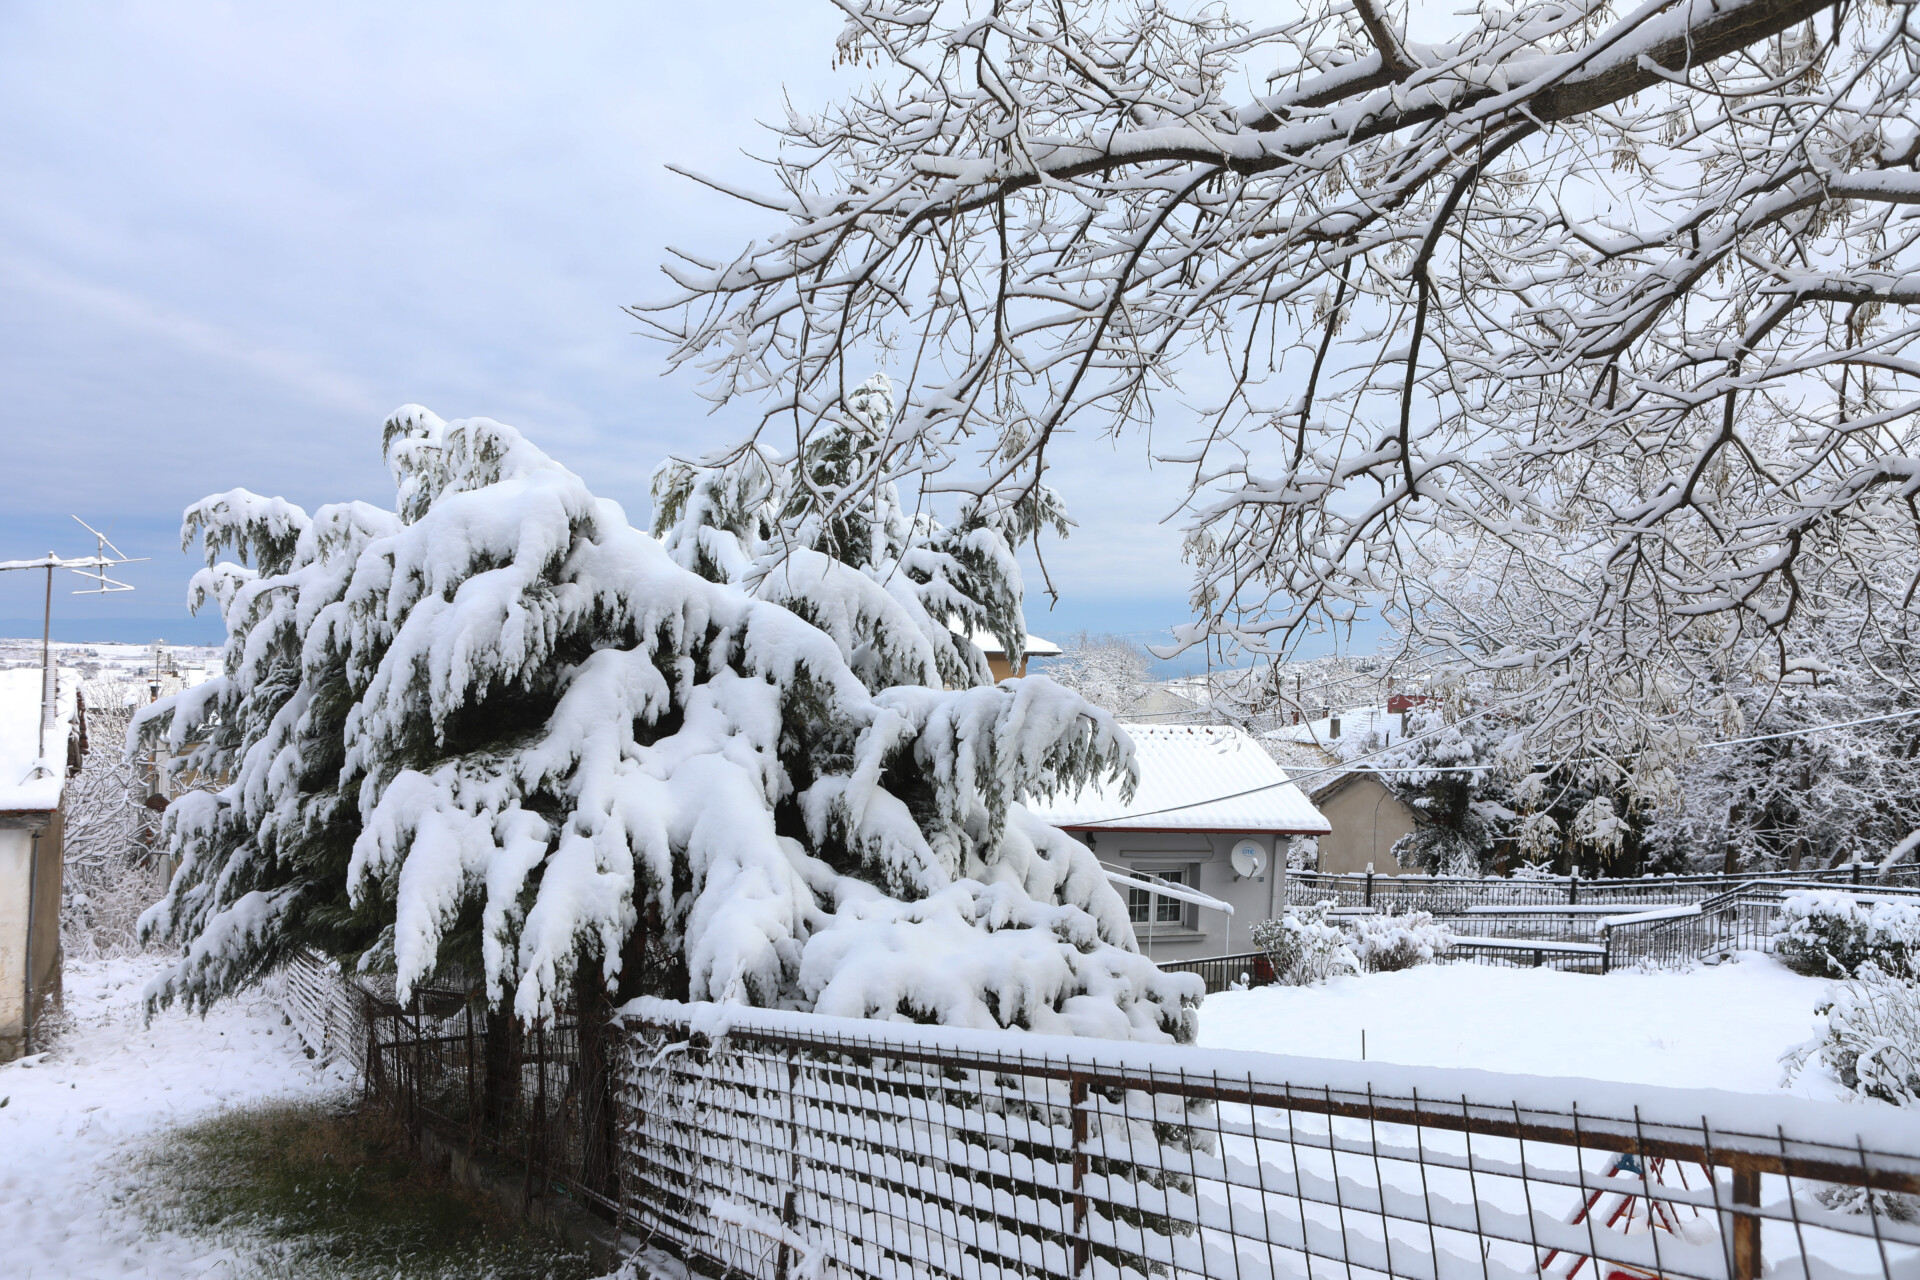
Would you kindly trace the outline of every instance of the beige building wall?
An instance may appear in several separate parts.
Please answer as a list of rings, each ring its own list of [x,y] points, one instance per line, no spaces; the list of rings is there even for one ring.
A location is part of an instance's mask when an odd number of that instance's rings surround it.
[[[1362,774],[1354,777],[1313,801],[1332,827],[1331,833],[1319,838],[1318,870],[1327,873],[1363,873],[1370,863],[1377,874],[1390,875],[1415,874],[1413,870],[1401,867],[1391,852],[1395,842],[1415,829],[1411,813],[1376,776]]]
[[[36,1024],[59,1007],[61,992],[61,964],[59,922],[62,891],[61,814],[0,814],[0,1061],[12,1060],[25,1052],[28,1023],[29,967],[32,975],[33,1020]],[[33,955],[26,954],[30,932]]]

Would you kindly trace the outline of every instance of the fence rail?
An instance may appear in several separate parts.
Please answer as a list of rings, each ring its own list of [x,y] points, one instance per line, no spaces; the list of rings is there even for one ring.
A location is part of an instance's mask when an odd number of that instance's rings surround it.
[[[1799,1101],[1093,1042],[641,1001],[627,1022],[631,1055],[621,1075],[622,1206],[628,1229],[697,1263],[752,1277],[1204,1277],[1222,1280],[1375,1276],[1398,1280],[1487,1280],[1627,1274],[1685,1280],[1752,1280],[1760,1276],[1911,1276],[1920,1270],[1920,1227],[1890,1215],[1887,1196],[1920,1194],[1920,1120]]]

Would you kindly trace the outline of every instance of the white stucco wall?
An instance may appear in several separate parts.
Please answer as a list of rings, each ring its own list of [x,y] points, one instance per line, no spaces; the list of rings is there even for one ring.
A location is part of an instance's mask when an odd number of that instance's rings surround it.
[[[1073,832],[1105,862],[1146,872],[1177,866],[1199,867],[1199,882],[1195,887],[1202,893],[1231,904],[1235,909],[1230,921],[1223,912],[1203,907],[1189,907],[1182,926],[1157,925],[1150,936],[1145,925],[1136,925],[1135,936],[1142,950],[1157,961],[1195,959],[1250,950],[1250,929],[1254,922],[1270,918],[1275,903],[1285,904],[1277,877],[1285,866],[1284,850],[1289,837],[1277,837],[1283,853],[1277,863],[1273,855],[1276,838],[1268,835],[1107,831],[1096,833]],[[1245,839],[1260,844],[1267,858],[1263,874],[1249,878],[1238,876],[1230,863],[1231,850]],[[1124,898],[1127,886],[1115,885]]]
[[[30,860],[33,844],[31,831],[17,828],[0,828],[0,1062],[15,1056],[23,1029],[29,900]]]

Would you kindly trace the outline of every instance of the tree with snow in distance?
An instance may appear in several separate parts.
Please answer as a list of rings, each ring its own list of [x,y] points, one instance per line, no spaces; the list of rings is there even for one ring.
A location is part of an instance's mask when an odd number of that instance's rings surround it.
[[[808,507],[775,475],[758,506],[753,475],[712,476],[682,489],[715,515],[681,517],[666,544],[629,525],[623,512],[512,429],[484,418],[449,422],[409,406],[385,424],[385,454],[398,491],[394,510],[347,502],[312,512],[236,489],[188,509],[184,534],[207,548],[194,597],[216,602],[229,631],[220,676],[144,709],[136,732],[223,788],[186,795],[167,811],[163,833],[181,868],[143,928],[181,943],[182,957],[150,997],[204,1007],[304,946],[395,978],[401,998],[450,965],[480,976],[487,1002],[529,1022],[639,994],[736,1001],[846,1015],[1151,1040],[1192,1038],[1198,980],[1161,973],[1135,950],[1125,906],[1084,847],[1030,815],[1020,800],[1105,777],[1131,785],[1131,746],[1108,715],[1042,677],[951,689],[926,618],[965,612],[956,582],[986,538],[900,523],[883,487],[839,506]],[[780,532],[795,541],[765,573],[754,567]],[[693,540],[708,548],[707,577],[682,566]],[[884,552],[901,568],[888,583],[866,572]]]
[[[1138,646],[1117,635],[1092,635],[1083,631],[1064,642],[1060,656],[1047,664],[1048,677],[1086,697],[1090,702],[1122,717],[1137,709],[1157,688],[1151,678],[1146,653]]]
[[[1905,7],[1792,0],[1680,0],[1616,9],[1600,0],[1489,3],[1418,36],[1384,0],[1315,0],[1262,26],[1221,5],[1133,5],[1094,0],[843,0],[842,55],[875,70],[828,107],[784,116],[762,191],[702,180],[757,205],[767,230],[751,244],[669,263],[670,293],[639,308],[719,402],[754,401],[769,424],[834,418],[870,349],[900,351],[912,373],[881,451],[890,472],[995,508],[1022,500],[1073,440],[1147,428],[1162,462],[1183,468],[1197,620],[1178,637],[1248,655],[1289,655],[1304,638],[1381,607],[1479,671],[1507,674],[1544,755],[1584,755],[1594,717],[1655,727],[1719,697],[1695,660],[1704,648],[1743,668],[1794,617],[1846,604],[1876,567],[1920,562],[1920,460],[1914,437],[1920,231],[1903,213],[1920,199],[1914,89],[1920,42]],[[1537,607],[1516,632],[1448,626],[1421,585],[1443,551],[1470,558],[1487,590],[1527,587]],[[1185,429],[1170,420],[1171,388],[1190,391]]]

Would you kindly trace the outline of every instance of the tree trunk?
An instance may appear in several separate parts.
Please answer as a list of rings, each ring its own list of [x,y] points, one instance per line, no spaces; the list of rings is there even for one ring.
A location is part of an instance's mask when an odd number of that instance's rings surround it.
[[[611,1024],[612,1006],[597,960],[590,957],[582,960],[576,975],[574,996],[579,1062],[576,1078],[577,1104],[582,1140],[581,1179],[587,1189],[611,1200],[618,1196],[616,1111],[614,1101],[615,1030]]]
[[[484,1069],[481,1120],[483,1132],[494,1137],[503,1136],[517,1100],[519,1079],[520,1037],[518,1026],[509,1007],[488,1011],[485,1020],[482,1052]]]

